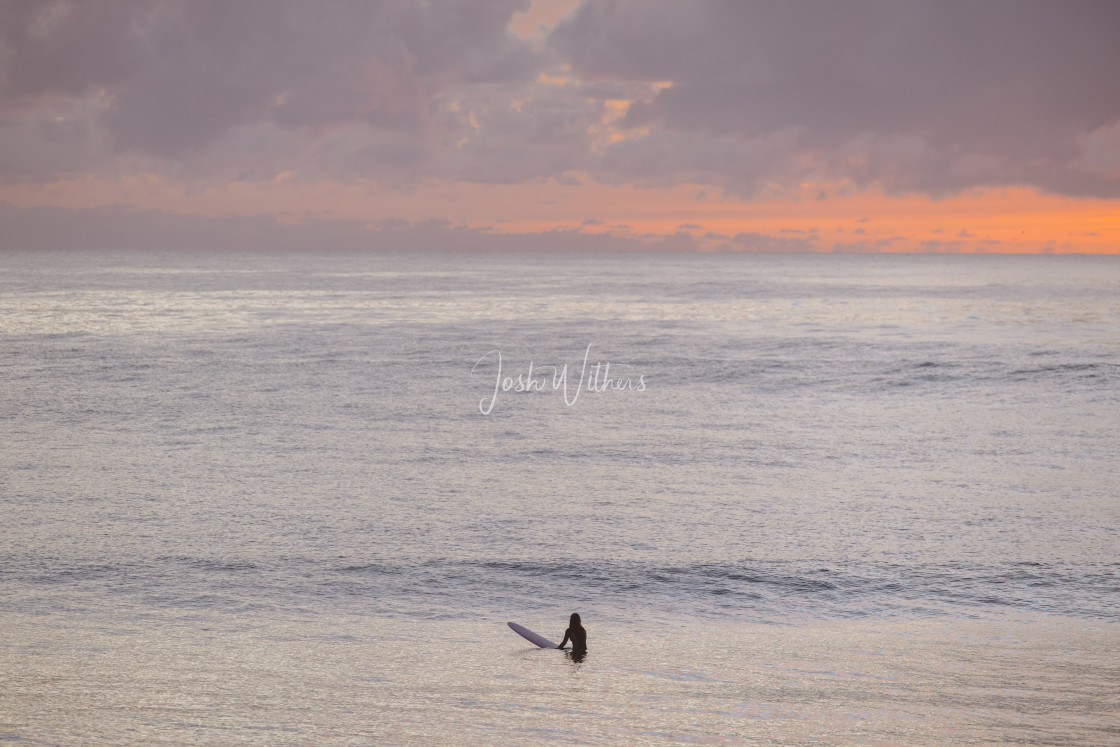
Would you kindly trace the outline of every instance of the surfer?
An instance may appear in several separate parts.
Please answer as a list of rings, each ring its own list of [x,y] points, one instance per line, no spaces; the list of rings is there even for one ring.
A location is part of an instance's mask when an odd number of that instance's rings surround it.
[[[586,638],[586,632],[581,623],[580,615],[577,613],[573,613],[570,618],[569,627],[566,629],[563,640],[557,648],[563,648],[568,641],[571,640],[573,654],[578,653],[585,653],[587,649]]]

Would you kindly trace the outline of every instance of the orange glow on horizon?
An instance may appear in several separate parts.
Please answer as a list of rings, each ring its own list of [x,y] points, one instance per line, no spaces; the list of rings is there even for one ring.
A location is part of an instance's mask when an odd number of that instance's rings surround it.
[[[152,174],[115,178],[89,178],[38,185],[0,186],[0,199],[22,207],[92,208],[113,205],[207,217],[271,215],[284,224],[326,219],[358,220],[373,223],[392,218],[416,223],[433,219],[503,233],[531,233],[562,230],[645,237],[688,233],[707,249],[736,234],[750,233],[804,241],[812,251],[853,250],[907,252],[933,250],[971,252],[1120,253],[1120,201],[1061,197],[1023,188],[973,190],[937,201],[923,196],[892,197],[873,191],[841,193],[818,200],[819,185],[806,185],[796,194],[745,200],[720,195],[714,188],[692,185],[661,189],[606,185],[582,177],[581,183],[561,184],[551,180],[515,185],[432,182],[399,191],[370,182],[301,181],[285,177],[262,183],[233,182],[209,186],[187,186]]]

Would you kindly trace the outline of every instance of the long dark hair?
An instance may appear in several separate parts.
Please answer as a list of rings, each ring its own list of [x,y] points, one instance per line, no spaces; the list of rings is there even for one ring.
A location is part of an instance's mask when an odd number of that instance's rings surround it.
[[[580,615],[577,613],[572,613],[570,618],[569,627],[573,628],[577,628],[582,627]]]

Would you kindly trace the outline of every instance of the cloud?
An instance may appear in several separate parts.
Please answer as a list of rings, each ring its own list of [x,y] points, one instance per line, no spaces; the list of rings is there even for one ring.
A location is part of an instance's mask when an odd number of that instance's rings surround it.
[[[859,188],[940,196],[979,186],[1023,185],[1071,196],[1120,197],[1120,47],[1112,39],[1120,23],[1120,5],[1112,0],[990,0],[980,3],[934,0],[852,0],[842,3],[787,0],[585,0],[544,35],[520,36],[509,30],[531,0],[371,0],[364,2],[281,0],[108,2],[0,0],[0,183],[48,182],[59,178],[151,173],[183,183],[287,179],[372,181],[406,190],[431,182],[512,184],[597,182],[646,187],[703,186],[696,199],[722,193],[742,197],[791,193],[811,184],[822,198]]]
[[[769,235],[751,232],[742,232],[731,238],[729,243],[738,247],[740,251],[755,252],[807,252],[816,250],[815,244],[809,240]]]
[[[938,0],[823,2],[800,0],[677,2],[673,0],[588,0],[553,30],[549,43],[584,80],[663,82],[655,96],[630,105],[624,124],[650,130],[644,137],[612,146],[603,157],[602,172],[611,181],[675,180],[717,184],[740,193],[756,193],[772,182],[790,185],[807,178],[937,195],[979,185],[1025,184],[1065,194],[1120,195],[1112,147],[1120,118],[1120,48],[1114,36],[1120,25],[1120,5],[1110,0],[993,0],[979,4]]]
[[[273,215],[220,217],[174,214],[119,205],[77,209],[50,207],[22,208],[0,201],[0,223],[6,228],[0,238],[0,251],[84,250],[163,251],[218,251],[241,250],[294,251],[366,251],[527,251],[534,252],[601,251],[650,252],[679,251],[814,251],[817,247],[810,241],[745,232],[732,237],[716,235],[697,237],[681,230],[671,235],[635,235],[610,231],[589,234],[578,228],[506,233],[439,220],[412,222],[392,218],[374,223],[344,219],[312,219],[286,224]]]
[[[276,169],[327,160],[345,148],[375,178],[378,169],[414,166],[446,133],[449,122],[439,103],[446,91],[536,79],[538,53],[505,29],[514,13],[528,7],[528,0],[387,0],[353,3],[288,0],[240,0],[236,3],[154,0],[140,3],[111,3],[14,1],[0,4],[0,112],[5,140],[44,151],[53,137],[84,145],[86,153],[70,159],[72,169],[85,169],[91,161],[127,154],[212,168],[224,161],[210,151],[234,152],[244,160],[284,160]],[[0,156],[0,169],[31,171],[34,163],[9,164],[14,146]],[[65,172],[64,166],[47,161],[37,164],[41,172]],[[263,132],[264,147],[254,145]]]
[[[895,250],[899,243],[906,240],[901,236],[891,236],[872,241],[834,242],[831,249],[833,253],[856,254],[889,252]],[[929,251],[928,245],[932,242],[925,242],[922,246],[923,251]]]

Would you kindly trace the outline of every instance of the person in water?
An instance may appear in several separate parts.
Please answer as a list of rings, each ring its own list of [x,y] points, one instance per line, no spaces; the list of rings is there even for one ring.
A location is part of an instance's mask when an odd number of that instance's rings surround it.
[[[569,627],[566,629],[563,640],[557,648],[563,648],[568,641],[571,640],[573,653],[581,653],[586,652],[587,648],[586,639],[586,632],[581,623],[581,619],[579,613],[573,613],[570,618]]]

